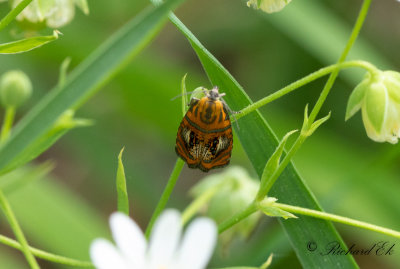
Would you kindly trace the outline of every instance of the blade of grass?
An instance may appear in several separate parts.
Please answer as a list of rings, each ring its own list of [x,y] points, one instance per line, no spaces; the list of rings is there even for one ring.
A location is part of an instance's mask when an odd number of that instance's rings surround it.
[[[344,243],[340,236],[330,222],[307,217],[289,220],[279,220],[289,237],[301,263],[306,268],[358,268],[352,256],[323,256],[316,254],[314,255],[307,250],[307,242],[312,241],[316,242],[320,246],[324,246],[333,241],[337,241],[344,245]],[[222,91],[227,93],[226,100],[232,110],[238,110],[247,106],[252,103],[250,99],[239,84],[218,61],[200,42],[180,20],[175,15],[171,14],[170,19],[188,39],[199,58],[209,78],[213,85],[217,85]],[[240,129],[235,129],[238,136],[249,158],[260,177],[267,161],[274,151],[278,144],[278,140],[266,121],[257,110],[239,121]],[[321,209],[314,196],[300,177],[291,163],[285,170],[274,186],[271,193],[278,198],[280,202],[293,204],[317,210]]]
[[[20,122],[15,128],[12,135],[0,149],[0,171],[27,148],[32,143],[41,135],[46,132],[63,112],[70,108],[79,106],[92,95],[114,75],[135,55],[148,44],[162,26],[169,11],[185,0],[170,0],[155,8],[147,11],[136,17],[119,30],[73,71],[66,81],[64,87],[56,87],[35,106]]]

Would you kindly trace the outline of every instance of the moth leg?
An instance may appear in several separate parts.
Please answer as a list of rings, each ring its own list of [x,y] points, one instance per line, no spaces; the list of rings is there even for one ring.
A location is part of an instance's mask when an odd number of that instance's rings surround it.
[[[242,113],[239,111],[233,111],[223,99],[221,97],[220,101],[222,102],[224,110],[226,111],[226,113],[231,115],[238,129],[239,130],[240,130],[239,125],[238,123],[235,115]]]

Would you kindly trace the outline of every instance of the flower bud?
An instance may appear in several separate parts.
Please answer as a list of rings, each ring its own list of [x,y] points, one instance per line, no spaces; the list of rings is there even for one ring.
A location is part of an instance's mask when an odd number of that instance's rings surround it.
[[[281,11],[285,6],[291,2],[291,0],[250,0],[247,2],[247,6],[252,7],[255,9],[260,9],[267,13],[273,13]]]
[[[90,13],[89,12],[88,6],[86,0],[34,0],[17,16],[17,20],[27,22],[33,24],[40,24],[45,22],[48,27],[54,28],[58,28],[63,26],[69,23],[73,18],[75,14],[75,4],[86,14]],[[23,0],[11,0],[11,6],[14,8]]]
[[[24,103],[30,96],[32,92],[32,85],[30,80],[28,76],[24,72],[17,70],[12,70],[4,73],[0,79],[0,99],[2,104],[6,107],[17,107]]]
[[[397,143],[400,136],[400,73],[392,71],[380,71],[373,75],[367,74],[363,80],[354,90],[350,96],[347,106],[346,115],[346,120],[353,116],[361,108],[363,121],[368,137],[377,142],[388,142],[393,144]]]
[[[218,188],[215,195],[210,200],[205,210],[206,211],[206,215],[213,218],[218,224],[232,216],[239,211],[246,207],[255,199],[259,186],[258,180],[252,178],[248,175],[247,171],[240,167],[234,166],[229,168],[224,172],[211,175],[206,177],[191,189],[191,193],[194,197],[198,197],[204,193],[214,188]],[[262,214],[260,212],[256,212],[224,232],[221,236],[222,244],[226,246],[230,243],[232,239],[238,236],[244,238],[248,237],[255,227]]]

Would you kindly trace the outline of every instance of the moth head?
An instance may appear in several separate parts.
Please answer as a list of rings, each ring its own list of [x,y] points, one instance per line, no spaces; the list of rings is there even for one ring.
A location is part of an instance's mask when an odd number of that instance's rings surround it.
[[[215,86],[215,87],[208,91],[206,94],[207,97],[215,101],[220,99],[221,97],[225,96],[225,93],[222,93],[220,94],[217,86]]]

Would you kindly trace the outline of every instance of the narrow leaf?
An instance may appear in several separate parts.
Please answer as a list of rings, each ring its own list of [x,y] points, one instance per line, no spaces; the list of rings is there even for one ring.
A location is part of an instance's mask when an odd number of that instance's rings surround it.
[[[181,82],[181,86],[182,104],[182,110],[183,116],[184,116],[187,110],[187,102],[188,104],[187,97],[186,82],[187,72],[183,77]]]
[[[118,159],[118,165],[116,181],[118,200],[118,211],[124,213],[129,216],[129,202],[127,190],[125,173],[123,164],[122,160],[122,156],[124,149],[125,148],[122,148],[119,154]]]
[[[63,87],[65,83],[67,74],[67,71],[71,61],[71,58],[67,57],[62,63],[60,67],[59,81],[58,84],[59,87]]]
[[[15,54],[29,51],[42,46],[57,39],[60,32],[56,30],[55,30],[51,36],[41,36],[29,38],[12,42],[0,44],[0,54]]]

